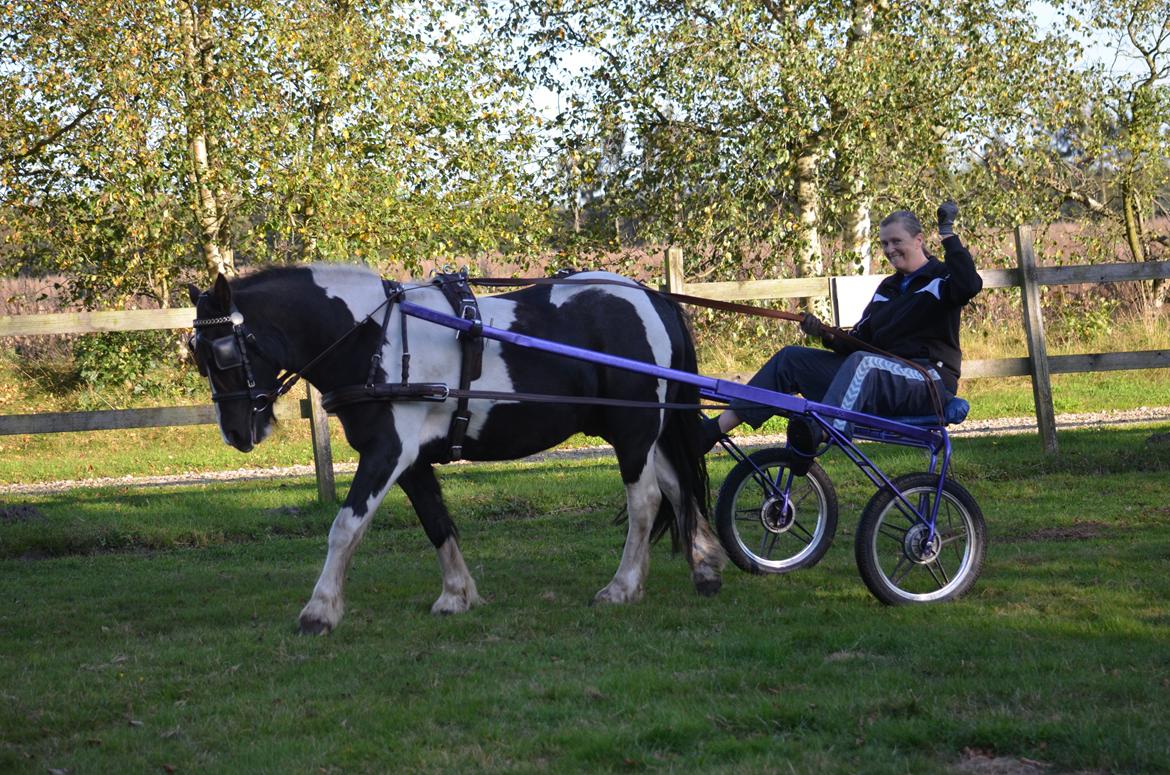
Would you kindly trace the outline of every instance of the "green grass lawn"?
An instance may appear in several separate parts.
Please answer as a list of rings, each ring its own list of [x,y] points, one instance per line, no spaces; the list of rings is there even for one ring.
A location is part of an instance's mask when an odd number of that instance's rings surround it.
[[[1033,436],[957,439],[955,474],[981,502],[991,538],[984,574],[967,599],[933,607],[885,608],[868,595],[852,563],[852,530],[871,488],[837,456],[826,463],[843,499],[837,541],[820,566],[783,577],[750,577],[729,566],[722,595],[707,600],[692,592],[686,565],[663,545],[654,551],[646,599],[635,606],[594,608],[586,604],[616,569],[625,530],[611,523],[621,499],[616,468],[609,460],[448,467],[441,476],[469,565],[489,603],[464,615],[439,619],[427,613],[440,588],[435,556],[399,492],[389,497],[351,568],[347,616],[329,638],[298,637],[291,630],[321,565],[331,509],[317,505],[310,479],[154,489],[115,488],[6,499],[0,553],[6,605],[0,613],[0,771],[429,772],[662,771],[943,773],[978,755],[1037,760],[1057,771],[1146,772],[1170,770],[1170,444],[1146,442],[1163,428],[1062,432],[1060,457],[1043,457]],[[868,447],[897,474],[921,467],[914,453]],[[727,457],[712,458],[713,482],[726,474]]]

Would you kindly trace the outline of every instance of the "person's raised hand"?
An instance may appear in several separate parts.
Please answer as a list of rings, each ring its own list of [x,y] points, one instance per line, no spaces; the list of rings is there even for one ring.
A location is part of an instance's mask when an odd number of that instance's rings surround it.
[[[948,200],[939,205],[937,212],[938,224],[938,233],[940,238],[944,238],[954,235],[953,227],[959,211],[957,204],[951,200]]]

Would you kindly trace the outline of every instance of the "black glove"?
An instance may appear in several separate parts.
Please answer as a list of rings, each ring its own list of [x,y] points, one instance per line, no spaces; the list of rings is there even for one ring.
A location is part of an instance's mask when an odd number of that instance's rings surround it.
[[[941,239],[954,235],[953,227],[959,211],[957,204],[951,200],[947,200],[940,205],[937,210],[938,226],[938,233]]]
[[[810,313],[805,313],[800,322],[800,329],[810,337],[821,338],[825,335],[825,326],[816,316]]]

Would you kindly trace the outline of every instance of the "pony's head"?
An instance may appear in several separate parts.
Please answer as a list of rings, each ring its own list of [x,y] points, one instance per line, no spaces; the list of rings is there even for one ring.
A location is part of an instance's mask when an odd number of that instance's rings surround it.
[[[262,350],[244,316],[233,301],[231,288],[222,273],[210,290],[202,292],[194,286],[187,286],[197,316],[193,323],[194,333],[189,342],[191,354],[202,375],[208,378],[220,428],[225,442],[243,452],[248,452],[271,432],[274,423],[273,404],[280,383],[278,377],[280,369]]]

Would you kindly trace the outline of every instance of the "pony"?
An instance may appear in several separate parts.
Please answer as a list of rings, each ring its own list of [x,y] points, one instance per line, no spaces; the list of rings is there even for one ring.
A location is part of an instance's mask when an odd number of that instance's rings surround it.
[[[209,383],[223,441],[245,453],[271,433],[274,421],[272,401],[284,390],[291,372],[325,393],[373,383],[413,382],[458,386],[463,352],[454,330],[402,314],[400,305],[388,303],[388,288],[372,270],[349,264],[270,268],[229,282],[221,275],[207,292],[188,287],[196,313],[190,351]],[[593,598],[594,603],[627,604],[643,598],[651,543],[668,530],[689,561],[695,589],[704,596],[718,593],[726,557],[707,521],[709,490],[697,410],[672,407],[527,402],[496,397],[472,398],[461,457],[481,461],[516,459],[550,448],[578,432],[601,437],[613,447],[625,490],[628,518],[627,534],[617,572]],[[443,498],[433,467],[450,459],[449,432],[457,401],[359,401],[334,408],[347,441],[360,456],[354,479],[329,531],[327,556],[311,596],[298,617],[301,633],[327,634],[343,619],[346,570],[381,501],[395,483],[404,491],[437,554],[443,586],[430,611],[437,614],[460,614],[483,602],[460,549],[458,532]],[[478,300],[482,322],[489,326],[695,373],[695,353],[686,318],[678,305],[621,276],[602,271],[574,274],[572,283],[531,286]],[[573,360],[512,344],[484,340],[481,369],[471,389],[695,405],[698,389],[635,372]],[[451,304],[434,283],[400,285],[402,297],[419,306],[450,314]]]

